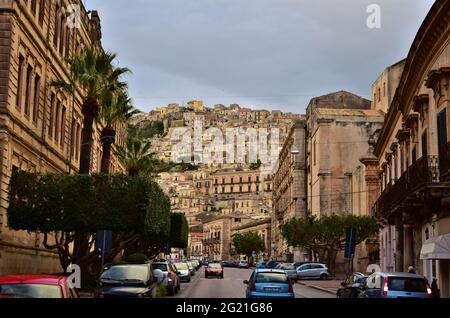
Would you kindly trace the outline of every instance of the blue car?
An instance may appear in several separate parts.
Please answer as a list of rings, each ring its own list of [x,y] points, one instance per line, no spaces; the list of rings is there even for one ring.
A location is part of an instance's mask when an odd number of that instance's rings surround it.
[[[419,275],[406,273],[388,273],[376,272],[367,278],[363,293],[358,297],[363,298],[432,298],[432,292],[425,277]]]
[[[262,269],[266,268],[266,262],[258,262],[256,265],[256,269]]]
[[[295,298],[295,294],[293,288],[293,286],[288,276],[285,271],[281,270],[269,269],[256,269],[252,274],[249,280],[243,282],[247,285],[246,292],[246,298]]]

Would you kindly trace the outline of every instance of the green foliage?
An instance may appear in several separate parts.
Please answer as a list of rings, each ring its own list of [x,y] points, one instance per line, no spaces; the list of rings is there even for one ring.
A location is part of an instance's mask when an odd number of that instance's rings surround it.
[[[145,254],[141,253],[135,253],[130,255],[126,258],[126,262],[128,263],[141,264],[146,262],[150,260],[148,258]]]
[[[165,298],[167,294],[166,288],[162,284],[158,284],[156,292],[156,298]]]
[[[337,253],[345,248],[346,232],[347,228],[354,228],[356,231],[356,244],[360,244],[377,233],[379,228],[375,220],[369,217],[349,215],[331,215],[318,218],[310,216],[300,219],[293,219],[286,223],[282,227],[282,234],[289,245],[306,249],[311,251],[322,261],[326,260],[331,270],[333,270]]]
[[[135,138],[150,139],[154,137],[159,135],[163,135],[164,131],[164,126],[163,122],[159,121],[151,121],[149,122],[145,122],[138,126],[136,125],[130,125],[128,131],[128,132],[130,136]]]
[[[183,214],[179,213],[172,213],[170,217],[170,234],[169,241],[172,247],[177,248],[187,248],[188,244],[188,240],[189,230],[188,222],[186,218]]]
[[[250,165],[250,169],[252,170],[256,170],[260,169],[262,165],[262,161],[259,159],[258,158],[257,163],[253,163]]]
[[[261,237],[256,233],[252,232],[248,232],[243,234],[237,234],[233,236],[233,244],[238,254],[242,254],[251,257],[253,250],[257,253],[264,250],[264,243]]]
[[[8,212],[8,224],[11,229],[46,233],[55,231],[85,233],[94,233],[99,230],[111,230],[117,232],[134,233],[143,241],[161,240],[168,237],[170,225],[170,201],[156,182],[146,177],[129,177],[122,175],[94,175],[38,174],[23,172],[15,172],[11,179],[9,192],[10,196]]]

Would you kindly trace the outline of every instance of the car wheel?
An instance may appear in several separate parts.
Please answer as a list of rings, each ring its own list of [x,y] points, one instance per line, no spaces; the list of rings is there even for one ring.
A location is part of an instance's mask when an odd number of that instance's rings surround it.
[[[324,274],[323,273],[320,277],[321,280],[327,280],[328,279],[328,275]]]
[[[205,279],[208,279],[209,278],[208,275],[205,275]]]
[[[224,277],[223,273],[220,277],[222,280]]]

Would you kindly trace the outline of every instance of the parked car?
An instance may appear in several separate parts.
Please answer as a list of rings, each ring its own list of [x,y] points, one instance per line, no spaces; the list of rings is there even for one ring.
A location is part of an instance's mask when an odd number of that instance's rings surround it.
[[[308,264],[314,263],[315,262],[305,261],[303,262],[295,262],[294,264],[295,268],[297,268],[303,265]]]
[[[367,276],[361,273],[357,272],[349,276],[345,281],[341,283],[341,287],[337,290],[337,298],[357,298],[364,292]]]
[[[309,264],[305,264],[297,268],[297,275],[298,279],[316,279],[327,280],[330,276],[330,274],[326,265],[317,263],[311,263]]]
[[[266,263],[266,268],[268,269],[272,269],[280,263],[282,263],[285,261],[277,260],[270,260],[270,261]]]
[[[187,261],[186,264],[188,265],[191,277],[192,276],[194,276],[196,272],[194,264],[190,261]]]
[[[79,298],[77,290],[69,285],[69,281],[67,277],[54,275],[11,275],[0,277],[0,298],[54,298],[58,299]]]
[[[247,285],[245,293],[247,298],[295,298],[295,294],[293,288],[293,286],[287,275],[284,271],[279,270],[267,269],[256,269],[252,274],[249,280],[243,283]]]
[[[402,273],[389,273],[377,272],[369,276],[366,281],[364,291],[360,296],[360,298],[432,298],[432,292],[427,280],[425,277],[416,274]]]
[[[279,269],[285,271],[288,275],[289,279],[294,282],[297,282],[298,280],[297,271],[294,265],[294,263],[281,263],[277,265],[277,269]]]
[[[224,267],[229,267],[234,268],[238,267],[238,262],[230,260],[228,261],[222,261],[221,263],[223,268]]]
[[[201,268],[202,264],[201,265],[200,261],[196,260],[192,260],[192,262],[193,262],[195,266],[197,271]]]
[[[218,263],[212,263],[208,265],[205,270],[205,278],[213,277],[218,277],[222,279],[224,278],[224,271],[222,265]]]
[[[162,271],[163,273],[167,275],[167,279],[163,281],[163,283],[169,295],[173,295],[177,294],[181,287],[180,279],[176,273],[177,272],[176,270],[170,262],[166,261],[163,261],[159,262],[153,262],[152,265],[152,269],[154,270],[158,269]]]
[[[256,268],[258,269],[262,269],[266,268],[266,266],[267,262],[263,261],[264,262],[259,262],[256,264]]]
[[[248,262],[249,261],[244,260],[240,260],[242,261],[239,261],[238,266],[240,268],[247,268],[247,270],[250,266]]]
[[[98,287],[95,294],[96,298],[155,298],[156,294],[157,284],[162,283],[162,279],[164,276],[163,272],[159,270],[153,270],[150,263],[144,264],[118,264],[106,265],[101,272],[98,282]]]
[[[175,263],[174,266],[177,274],[180,279],[180,282],[190,282],[191,280],[191,272],[187,263],[183,262],[179,262],[181,263]]]

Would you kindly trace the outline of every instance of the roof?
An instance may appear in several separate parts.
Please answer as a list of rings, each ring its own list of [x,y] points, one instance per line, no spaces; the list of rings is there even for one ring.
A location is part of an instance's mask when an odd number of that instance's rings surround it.
[[[273,269],[256,269],[255,272],[258,273],[276,273],[285,274],[287,273],[283,270]]]
[[[379,274],[383,275],[381,276],[391,277],[408,278],[424,278],[424,276],[418,274],[414,274],[402,272],[396,272],[390,273],[380,272]]]
[[[26,274],[28,275],[16,275],[0,276],[0,284],[20,284],[24,283],[29,284],[39,284],[60,285],[61,281],[66,279],[66,276],[50,275],[32,275]]]
[[[335,92],[317,97],[313,98],[310,102],[308,108],[312,107],[317,108],[322,108],[345,109],[371,109],[371,101],[364,98],[355,94],[342,90],[341,91]]]
[[[315,110],[319,115],[330,116],[342,116],[363,117],[380,117],[384,118],[384,114],[385,115],[382,111],[378,110],[353,109],[341,109],[323,108],[319,108]]]

